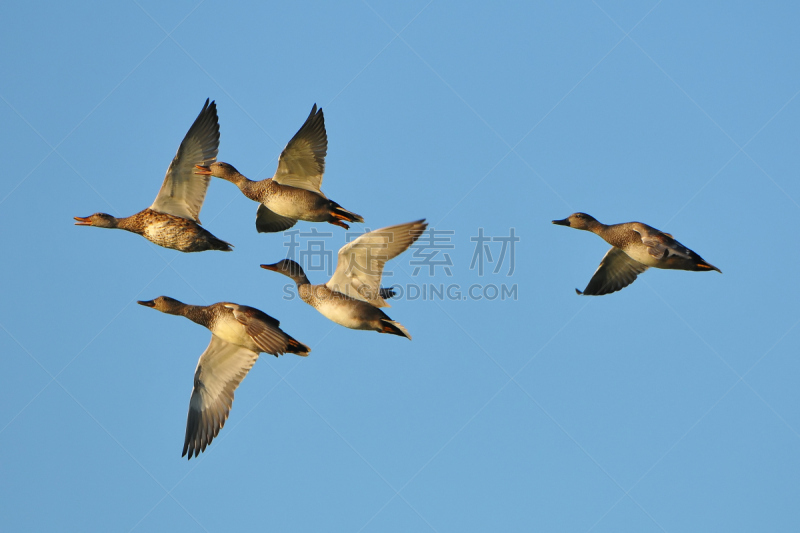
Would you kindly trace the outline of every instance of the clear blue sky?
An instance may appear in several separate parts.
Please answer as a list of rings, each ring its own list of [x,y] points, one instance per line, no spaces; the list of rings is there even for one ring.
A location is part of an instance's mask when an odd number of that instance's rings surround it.
[[[794,3],[592,2],[483,3],[442,1],[389,1],[248,3],[135,1],[114,3],[6,2],[0,44],[0,111],[5,170],[0,185],[0,295],[0,522],[8,531],[491,531],[648,532],[793,530],[800,520],[800,389],[797,219],[800,214],[800,10]],[[73,226],[72,218],[102,211],[126,217],[150,205],[184,134],[209,96],[218,104],[221,128],[220,158],[255,180],[272,176],[281,150],[317,102],[325,111],[329,143],[324,191],[374,228],[424,218],[446,234],[452,273],[414,269],[411,251],[389,265],[400,285],[517,286],[517,300],[401,298],[387,312],[413,334],[414,340],[338,327],[301,302],[283,299],[286,279],[257,267],[286,257],[288,237],[254,232],[255,205],[229,183],[213,179],[200,217],[207,229],[236,247],[233,253],[180,254],[125,232]],[[230,301],[254,306],[280,319],[285,330],[314,349],[309,358],[262,356],[241,386],[225,429],[204,454],[190,462],[180,458],[193,370],[211,335],[199,325],[134,304],[160,294],[197,304]],[[671,233],[725,274],[650,270],[622,292],[597,298],[578,297],[608,247],[598,237],[549,223],[581,210],[609,223],[638,220]],[[494,273],[502,242],[492,240],[483,276],[470,267],[479,228],[490,237],[518,236],[513,256]],[[346,240],[342,228],[301,223],[296,228],[331,233],[323,242],[334,253]],[[326,272],[311,271],[312,282],[327,281]]]

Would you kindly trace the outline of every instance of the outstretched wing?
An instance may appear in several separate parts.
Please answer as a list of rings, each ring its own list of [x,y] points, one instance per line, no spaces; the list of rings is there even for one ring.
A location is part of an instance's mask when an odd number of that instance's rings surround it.
[[[612,247],[606,254],[584,291],[575,290],[578,294],[589,295],[602,295],[615,292],[631,284],[637,277],[649,267],[632,259],[620,248]]]
[[[219,126],[215,102],[207,102],[187,133],[167,171],[166,176],[157,197],[150,208],[156,211],[188,219],[199,223],[199,215],[211,176],[195,175],[195,165],[208,166],[216,160],[219,143]]]
[[[196,369],[188,413],[183,456],[188,455],[188,459],[200,454],[218,434],[228,417],[234,397],[234,392],[258,358],[258,354],[243,347],[228,343],[212,334],[211,342],[200,358]]]
[[[317,110],[315,103],[306,121],[286,146],[280,156],[278,168],[273,178],[277,183],[311,191],[324,196],[320,189],[325,166],[325,160],[328,144],[322,109]]]
[[[407,249],[412,243],[416,241],[427,226],[425,219],[380,229],[362,235],[339,250],[337,267],[332,277],[327,283],[327,287],[353,298],[365,301],[377,307],[389,307],[380,293],[381,277],[385,263]]]

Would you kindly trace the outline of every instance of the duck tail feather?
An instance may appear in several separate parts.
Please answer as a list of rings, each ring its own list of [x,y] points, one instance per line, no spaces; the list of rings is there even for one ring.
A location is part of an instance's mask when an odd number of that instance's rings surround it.
[[[406,328],[399,323],[393,320],[385,319],[381,319],[381,324],[383,328],[380,333],[387,333],[405,337],[411,340],[412,338]]]

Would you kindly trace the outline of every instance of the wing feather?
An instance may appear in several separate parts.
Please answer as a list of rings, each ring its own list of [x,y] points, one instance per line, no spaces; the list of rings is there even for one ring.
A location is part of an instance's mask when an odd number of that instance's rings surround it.
[[[280,156],[278,168],[272,179],[281,184],[311,191],[324,196],[320,189],[324,172],[328,144],[323,112],[314,105],[309,116],[303,125],[285,147]]]
[[[260,204],[257,211],[256,224],[257,231],[266,233],[275,232],[282,232],[292,227],[297,221],[296,219],[282,216],[275,213],[264,205]]]
[[[187,133],[167,171],[163,184],[154,202],[150,208],[156,211],[188,219],[199,223],[199,215],[211,176],[195,175],[195,165],[207,166],[216,161],[220,137],[216,103],[207,101]]]
[[[605,255],[586,288],[582,292],[577,290],[578,294],[589,295],[602,295],[615,292],[631,284],[637,277],[649,267],[629,257],[625,252],[613,246]]]
[[[183,453],[190,459],[203,451],[218,434],[228,417],[233,402],[234,392],[258,358],[258,354],[246,348],[229,343],[212,334],[211,342],[199,359],[194,378],[194,385],[190,399]]]
[[[226,304],[233,312],[235,319],[245,327],[245,332],[262,351],[276,356],[288,352],[291,342],[299,343],[290,336],[280,329],[280,321],[253,307],[235,304]]]
[[[336,271],[326,285],[333,290],[359,300],[365,301],[377,307],[389,307],[380,293],[380,283],[385,263],[407,249],[412,243],[416,241],[427,226],[424,219],[416,221],[388,227],[366,233],[339,249]]]
[[[670,234],[662,232],[645,224],[637,223],[633,230],[639,234],[643,244],[648,248],[648,253],[655,258],[666,259],[672,256],[677,256],[687,259],[692,259],[691,251],[675,239]]]

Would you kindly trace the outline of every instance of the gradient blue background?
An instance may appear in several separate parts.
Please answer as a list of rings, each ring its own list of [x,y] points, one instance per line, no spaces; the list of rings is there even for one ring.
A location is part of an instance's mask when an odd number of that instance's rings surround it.
[[[800,11],[794,3],[596,2],[483,3],[446,1],[242,4],[138,0],[115,3],[5,2],[0,47],[0,113],[4,166],[0,189],[0,354],[0,524],[4,530],[191,531],[791,531],[800,520],[799,247]],[[409,328],[414,340],[338,327],[299,301],[282,300],[285,278],[257,268],[285,257],[287,237],[254,232],[255,205],[230,184],[212,179],[201,218],[207,230],[237,246],[233,253],[179,254],[127,232],[75,227],[71,218],[102,211],[125,217],[151,205],[179,143],[207,97],[217,100],[221,126],[220,157],[255,180],[272,176],[281,150],[317,102],[325,112],[330,145],[323,191],[364,218],[371,229],[425,217],[437,229],[452,230],[453,276],[410,276],[410,252],[393,263],[394,283],[518,284],[518,300],[395,301],[388,314]],[[280,319],[285,330],[313,347],[310,358],[262,356],[239,389],[229,421],[200,459],[180,459],[193,370],[211,334],[193,323],[134,304],[164,294],[198,305],[227,300],[257,307]],[[587,283],[608,246],[595,236],[549,223],[581,210],[609,223],[639,220],[671,233],[725,273],[649,271],[620,293],[593,299],[573,293]],[[518,235],[514,274],[470,271],[474,236],[482,226],[487,236]],[[320,225],[334,251],[345,242],[342,229]]]

